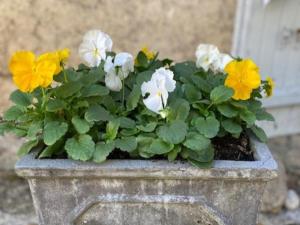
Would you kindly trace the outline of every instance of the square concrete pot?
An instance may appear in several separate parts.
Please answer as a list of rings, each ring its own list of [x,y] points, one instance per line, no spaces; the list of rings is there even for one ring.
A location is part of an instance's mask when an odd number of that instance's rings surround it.
[[[171,162],[163,160],[110,160],[102,164],[69,160],[41,160],[35,159],[33,154],[26,156],[19,161],[16,166],[17,173],[28,180],[40,225],[199,225],[255,225],[259,206],[266,183],[277,176],[277,165],[266,145],[251,139],[252,146],[255,150],[256,161],[228,161],[216,160],[212,169],[200,169],[181,161]]]

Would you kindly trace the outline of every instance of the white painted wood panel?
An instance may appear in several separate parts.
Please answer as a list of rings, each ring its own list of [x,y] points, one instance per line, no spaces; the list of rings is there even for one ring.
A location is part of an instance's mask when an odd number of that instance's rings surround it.
[[[236,17],[235,29],[232,52],[233,55],[244,57],[250,57],[259,65],[262,77],[270,76],[275,80],[276,86],[273,97],[264,101],[265,106],[269,108],[274,114],[278,124],[272,125],[265,123],[262,125],[267,129],[269,136],[275,136],[296,133],[300,132],[300,0],[273,0],[265,6],[261,0],[239,0]]]

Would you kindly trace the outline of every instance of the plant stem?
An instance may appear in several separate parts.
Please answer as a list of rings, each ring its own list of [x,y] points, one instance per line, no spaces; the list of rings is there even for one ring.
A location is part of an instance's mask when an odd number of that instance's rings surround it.
[[[62,68],[64,76],[64,80],[66,84],[68,81],[66,74],[66,72],[64,68],[64,65],[62,63]]]
[[[45,90],[46,89],[42,88],[42,107],[43,109],[46,101],[46,97]]]
[[[122,105],[125,109],[124,101],[125,97],[125,87],[124,80],[126,79],[123,79],[122,82]]]
[[[213,104],[212,102],[207,108],[206,110],[208,110]]]

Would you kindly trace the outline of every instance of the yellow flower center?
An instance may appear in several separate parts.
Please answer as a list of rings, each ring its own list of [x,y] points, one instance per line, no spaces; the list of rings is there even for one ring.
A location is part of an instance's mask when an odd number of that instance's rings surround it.
[[[96,57],[100,55],[99,49],[97,48],[95,48],[93,52],[94,57]]]

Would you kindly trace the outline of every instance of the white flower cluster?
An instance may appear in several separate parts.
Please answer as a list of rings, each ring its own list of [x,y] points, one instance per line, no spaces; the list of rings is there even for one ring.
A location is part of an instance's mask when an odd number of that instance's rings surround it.
[[[206,72],[210,69],[215,72],[223,72],[225,67],[229,62],[233,60],[231,56],[227,54],[220,53],[217,47],[213,45],[207,44],[201,44],[197,47],[196,54],[196,66],[199,68],[203,68]]]
[[[147,93],[148,94],[149,94],[143,101],[147,108],[152,111],[156,113],[158,113],[166,107],[169,93],[174,91],[176,86],[176,82],[173,78],[174,76],[173,72],[163,67],[162,67],[158,69],[152,74],[151,80],[143,83],[141,87],[142,96],[145,97]]]
[[[113,43],[109,35],[99,30],[91,30],[84,35],[83,40],[79,48],[79,54],[86,64],[91,67],[95,67],[99,66],[102,60],[105,61],[104,66],[106,87],[112,91],[120,91],[122,88],[122,81],[127,78],[130,73],[134,71],[134,59],[131,54],[124,52],[116,54],[115,57],[107,56],[107,52],[111,52]],[[176,82],[173,78],[174,76],[173,72],[163,67],[161,67],[152,74],[151,80],[143,83],[141,89],[142,96],[144,97],[143,102],[148,109],[156,113],[159,113],[166,107],[169,93],[174,91],[176,86]],[[200,44],[197,49],[196,54],[197,59],[196,64],[198,68],[203,68],[206,72],[210,69],[216,72],[223,72],[225,67],[232,59],[229,55],[220,53],[217,47],[213,45],[204,44]]]
[[[114,58],[111,56],[106,57],[107,52],[111,51],[113,43],[109,35],[99,30],[91,30],[84,35],[83,40],[79,48],[79,54],[84,61],[91,67],[95,67],[99,66],[102,60],[105,60],[104,69],[106,73],[105,78],[105,83],[108,88],[113,91],[120,91],[122,88],[122,80],[126,78],[129,74],[129,73],[134,71],[134,59],[132,55],[128,53],[124,52],[118,53]]]

